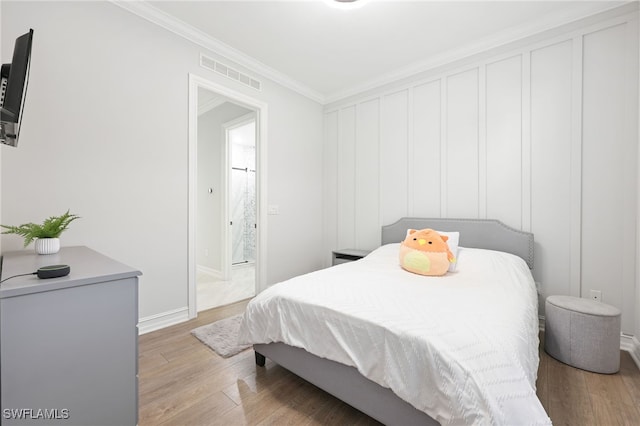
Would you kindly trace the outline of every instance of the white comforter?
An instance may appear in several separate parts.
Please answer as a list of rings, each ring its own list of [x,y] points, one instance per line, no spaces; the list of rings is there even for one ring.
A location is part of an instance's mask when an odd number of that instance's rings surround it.
[[[525,262],[514,255],[487,250],[459,248],[457,270],[442,277],[426,277],[403,271],[398,264],[398,243],[380,247],[363,259],[307,274],[272,286],[253,299],[247,307],[240,333],[241,343],[260,343],[283,342],[322,357],[357,368],[361,374],[382,386],[389,388],[398,396],[443,424],[476,424],[515,425],[551,423],[536,395],[535,386],[538,364],[538,331],[537,296],[533,279]]]

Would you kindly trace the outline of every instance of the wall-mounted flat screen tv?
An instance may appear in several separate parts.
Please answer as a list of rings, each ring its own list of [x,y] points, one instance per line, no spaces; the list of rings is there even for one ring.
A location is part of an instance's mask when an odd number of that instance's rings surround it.
[[[0,73],[0,142],[7,145],[13,146],[17,146],[28,81],[33,32],[31,28],[29,32],[17,38],[15,42],[12,61],[10,64],[3,64]]]

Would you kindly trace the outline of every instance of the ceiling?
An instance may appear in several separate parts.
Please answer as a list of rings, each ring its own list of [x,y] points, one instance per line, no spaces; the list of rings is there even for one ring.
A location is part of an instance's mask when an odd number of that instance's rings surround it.
[[[587,1],[435,1],[371,0],[358,9],[344,10],[329,6],[331,0],[247,1],[243,0],[201,1],[147,1],[146,6],[197,30],[201,36],[210,37],[216,46],[224,47],[222,55],[254,71],[270,70],[266,75],[288,80],[301,91],[322,102],[328,102],[490,48],[620,5],[625,2]]]

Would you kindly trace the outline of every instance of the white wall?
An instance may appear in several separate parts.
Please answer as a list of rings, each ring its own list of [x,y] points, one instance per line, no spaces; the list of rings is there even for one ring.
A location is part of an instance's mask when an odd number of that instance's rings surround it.
[[[188,73],[194,73],[269,104],[267,179],[268,202],[279,205],[281,215],[268,217],[267,284],[322,267],[322,185],[322,106],[236,65],[229,63],[263,82],[260,92],[198,67],[201,48],[108,2],[2,2],[2,59],[5,63],[15,37],[32,27],[35,31],[30,81],[19,148],[11,150],[3,146],[2,171],[2,223],[11,224],[36,221],[68,209],[81,216],[63,236],[62,245],[86,245],[141,270],[140,293],[140,316],[142,320],[187,313],[188,97]],[[3,235],[3,250],[21,249],[19,238]],[[305,241],[301,244],[299,231],[304,228]],[[213,51],[204,53],[221,60]]]
[[[498,52],[482,54],[453,65],[325,107],[325,158],[327,250],[346,247],[370,249],[380,244],[380,227],[404,216],[496,218],[514,227],[535,233],[535,279],[540,283],[541,301],[550,294],[567,294],[588,297],[591,289],[602,291],[603,301],[623,309],[622,331],[633,334],[637,308],[635,300],[638,138],[638,13],[634,13],[597,19],[535,37]]]

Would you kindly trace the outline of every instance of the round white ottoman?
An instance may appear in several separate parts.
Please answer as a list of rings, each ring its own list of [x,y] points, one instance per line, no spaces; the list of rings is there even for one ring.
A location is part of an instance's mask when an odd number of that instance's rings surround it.
[[[598,373],[612,374],[619,370],[620,362],[620,343],[621,311],[615,307],[588,299],[568,296],[550,296],[546,299],[545,308],[545,349],[548,354],[559,361],[578,368]]]

